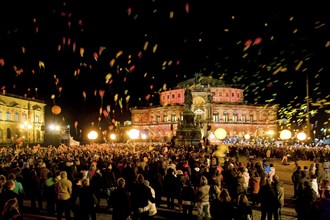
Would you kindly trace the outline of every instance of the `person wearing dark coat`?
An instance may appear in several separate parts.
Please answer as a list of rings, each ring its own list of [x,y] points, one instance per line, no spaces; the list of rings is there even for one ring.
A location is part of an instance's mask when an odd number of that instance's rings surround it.
[[[0,213],[2,213],[4,206],[8,200],[16,198],[18,201],[18,194],[13,191],[14,187],[15,189],[15,184],[13,180],[7,180],[4,186],[4,188],[1,194],[0,195]]]
[[[192,187],[191,182],[188,178],[185,182],[184,186],[183,186],[181,194],[182,202],[183,213],[185,217],[185,219],[192,219],[193,213],[193,209],[195,205],[195,201],[196,195],[193,186]]]
[[[174,170],[171,168],[169,168],[164,178],[163,186],[164,188],[164,192],[167,198],[167,207],[170,209],[174,209],[174,202],[175,198],[177,198],[179,191],[179,180],[174,174]]]
[[[148,202],[149,200],[152,204],[156,202],[155,198],[152,195],[152,193],[149,187],[144,184],[144,177],[142,174],[138,174],[136,180],[136,182],[132,185],[131,192],[131,196],[132,214],[133,212],[132,219],[135,220],[140,220],[149,219],[149,215]]]
[[[303,182],[302,189],[299,193],[297,197],[296,204],[297,219],[300,220],[306,220],[313,219],[314,217],[312,214],[312,208],[315,204],[318,199],[318,197],[315,191],[315,190],[312,189],[311,184],[308,180],[307,180]]]
[[[125,220],[130,216],[131,212],[131,206],[129,193],[127,189],[125,187],[125,182],[124,178],[118,178],[117,183],[117,188],[111,192],[110,196],[110,200],[113,201],[112,206],[113,210],[112,217],[113,220]]]
[[[81,220],[96,220],[96,207],[98,202],[97,198],[94,197],[94,193],[93,190],[89,184],[89,180],[87,179],[82,179],[82,187],[78,189],[79,202],[79,206],[76,208],[78,209],[77,211],[81,213]]]
[[[117,179],[115,173],[112,168],[112,164],[110,162],[109,165],[104,169],[102,169],[102,178],[103,190],[105,197],[107,201],[107,208],[109,208],[111,207],[111,203],[110,196],[112,191],[116,189],[117,185]]]

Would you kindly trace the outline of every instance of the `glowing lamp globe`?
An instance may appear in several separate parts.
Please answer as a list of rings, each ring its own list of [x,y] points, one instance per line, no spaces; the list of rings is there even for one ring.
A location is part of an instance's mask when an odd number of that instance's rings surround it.
[[[98,135],[96,131],[93,131],[89,132],[87,136],[89,138],[87,139],[94,140],[98,137]]]
[[[222,128],[217,128],[219,129],[216,129],[214,133],[215,137],[221,140],[225,138],[227,134],[226,130]]]
[[[129,135],[130,139],[134,139],[133,140],[138,138],[139,136],[139,132],[140,134],[139,130],[135,129],[131,129],[128,133],[128,137]]]
[[[115,140],[116,138],[116,134],[112,133],[111,135],[110,133],[110,138],[111,140]]]
[[[285,129],[281,131],[280,134],[280,139],[283,140],[287,140],[291,138],[291,134],[292,135],[290,130]]]
[[[304,141],[307,137],[306,133],[302,132],[299,132],[297,135],[297,139],[301,141]]]
[[[248,140],[250,139],[250,135],[249,134],[245,134],[244,137],[247,141]]]

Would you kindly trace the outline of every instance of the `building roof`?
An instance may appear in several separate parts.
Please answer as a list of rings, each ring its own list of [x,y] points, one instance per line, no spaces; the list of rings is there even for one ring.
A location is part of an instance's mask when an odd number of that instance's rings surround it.
[[[209,87],[207,86],[214,87],[231,87],[231,86],[227,84],[222,80],[213,78],[212,76],[199,76],[198,74],[198,76],[186,80],[177,84],[177,88],[185,88],[195,86],[202,86]]]

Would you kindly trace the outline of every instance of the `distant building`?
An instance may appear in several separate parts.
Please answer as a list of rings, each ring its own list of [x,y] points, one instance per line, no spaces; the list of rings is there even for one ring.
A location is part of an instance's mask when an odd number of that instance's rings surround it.
[[[8,145],[21,142],[26,143],[43,143],[44,139],[45,109],[44,111],[45,106],[44,102],[31,98],[27,98],[15,95],[2,93],[4,94],[0,94],[0,145]]]
[[[182,113],[185,109],[184,102],[186,88],[190,88],[192,92],[192,100],[191,109],[195,115],[195,124],[200,126],[202,137],[208,137],[218,128],[224,128],[227,132],[227,137],[244,137],[245,134],[249,134],[252,137],[259,137],[264,135],[271,130],[277,133],[277,115],[278,105],[257,105],[243,104],[244,98],[243,89],[232,88],[221,81],[210,77],[199,77],[190,79],[180,83],[173,90],[165,91],[160,94],[160,106],[140,108],[135,108],[131,109],[132,119],[132,127],[148,133],[150,139],[162,141],[169,141],[172,137],[176,135],[176,131],[182,120]]]

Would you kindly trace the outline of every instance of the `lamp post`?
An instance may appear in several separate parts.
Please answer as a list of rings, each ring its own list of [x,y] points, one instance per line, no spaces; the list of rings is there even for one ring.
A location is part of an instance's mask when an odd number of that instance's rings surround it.
[[[28,144],[30,142],[29,135],[29,131],[32,127],[32,125],[26,121],[24,121],[20,126],[21,129],[25,131],[25,138],[27,141]]]
[[[225,144],[221,144],[217,146],[217,150],[212,154],[216,157],[217,157],[218,161],[218,165],[223,166],[224,164],[224,162],[228,148]],[[225,139],[227,135],[227,131],[225,129],[221,128],[217,128],[214,133],[215,137],[220,140],[221,140]]]
[[[306,117],[307,129],[306,138],[309,139],[311,138],[311,130],[310,117],[309,100],[309,80],[307,70],[306,73]]]
[[[133,146],[133,153],[135,153],[135,144],[134,140],[135,140],[139,137],[140,131],[136,129],[132,129],[130,130],[129,130],[127,134],[128,134],[129,138],[132,140]]]

